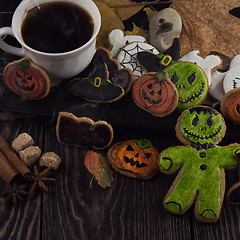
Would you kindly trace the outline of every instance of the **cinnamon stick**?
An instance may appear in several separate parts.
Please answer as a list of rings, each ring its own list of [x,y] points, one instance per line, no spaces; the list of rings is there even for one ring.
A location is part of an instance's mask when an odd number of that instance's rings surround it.
[[[27,174],[31,174],[31,172],[27,167],[24,162],[20,159],[11,147],[1,135],[0,136],[0,151],[2,151],[2,152],[13,166],[21,175],[26,176]]]
[[[7,184],[11,184],[12,181],[19,173],[12,165],[8,160],[4,154],[0,151],[0,176]]]

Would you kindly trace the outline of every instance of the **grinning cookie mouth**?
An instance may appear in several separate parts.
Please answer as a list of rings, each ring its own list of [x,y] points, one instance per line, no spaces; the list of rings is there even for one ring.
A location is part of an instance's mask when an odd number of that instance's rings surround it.
[[[140,165],[139,161],[135,161],[131,158],[130,160],[128,157],[124,156],[124,160],[125,162],[130,164],[132,166],[136,166],[138,168],[145,167],[148,165],[145,163],[141,163]]]
[[[28,86],[20,85],[16,80],[15,82],[16,84],[19,89],[26,91],[33,91],[34,87],[35,89],[35,84],[34,83],[30,86]]]
[[[215,133],[212,134],[207,136],[201,136],[197,134],[193,133],[189,131],[185,128],[183,129],[184,133],[188,135],[189,136],[191,136],[198,139],[205,140],[214,138],[220,131],[222,129],[222,125],[220,126],[219,126]]]
[[[238,103],[236,109],[238,113],[239,115],[240,113],[240,105]]]
[[[162,99],[160,99],[157,101],[154,100],[149,98],[149,97],[146,96],[146,93],[144,89],[142,91],[142,95],[145,100],[147,100],[148,103],[155,105],[161,103]]]
[[[179,103],[185,104],[194,100],[197,98],[199,98],[199,97],[202,93],[204,89],[205,84],[203,83],[202,82],[201,87],[198,93],[196,93],[192,96],[188,97],[187,99],[183,101],[184,100],[179,99]]]

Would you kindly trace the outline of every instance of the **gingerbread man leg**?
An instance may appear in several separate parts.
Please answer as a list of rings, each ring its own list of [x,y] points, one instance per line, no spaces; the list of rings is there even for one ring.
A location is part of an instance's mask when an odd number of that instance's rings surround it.
[[[207,187],[202,184],[202,186],[200,190],[197,198],[195,211],[197,216],[199,217],[199,219],[210,221],[214,221],[218,219],[220,214],[221,208],[221,203],[223,200],[223,194],[221,194],[222,190],[223,192],[225,191],[224,184],[221,183],[222,181],[221,177],[217,178],[219,179],[214,179],[213,183]]]
[[[190,207],[192,202],[193,202],[197,192],[197,190],[193,183],[194,182],[189,179],[183,177],[176,185],[174,189],[172,190],[171,188],[165,197],[163,202],[164,204],[165,209],[166,209],[171,212],[177,214],[182,214]],[[186,180],[188,184],[188,186],[186,186],[186,185]]]

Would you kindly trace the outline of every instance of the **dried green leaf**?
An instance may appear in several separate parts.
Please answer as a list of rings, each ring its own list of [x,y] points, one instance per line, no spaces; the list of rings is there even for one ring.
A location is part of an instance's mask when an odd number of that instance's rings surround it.
[[[102,156],[102,155],[97,153],[92,150],[90,151],[88,151],[85,157],[84,162],[85,165],[89,172],[92,173],[98,182],[99,185],[103,188],[110,187],[113,181],[113,174],[108,163],[108,162],[107,158]]]

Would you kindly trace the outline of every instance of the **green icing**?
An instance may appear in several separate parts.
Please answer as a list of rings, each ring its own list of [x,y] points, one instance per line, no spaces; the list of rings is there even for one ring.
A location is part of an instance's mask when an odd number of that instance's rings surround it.
[[[136,142],[140,149],[143,149],[151,147],[150,141],[145,139],[141,139],[143,140],[136,141]]]
[[[221,192],[225,190],[221,188],[224,180],[222,175],[221,168],[228,167],[234,167],[238,166],[238,161],[234,155],[235,151],[240,149],[240,145],[221,147],[213,145],[211,148],[198,150],[191,146],[182,146],[169,148],[162,152],[159,157],[159,162],[160,170],[167,173],[173,173],[181,166],[181,172],[177,182],[174,188],[170,190],[164,200],[164,206],[169,211],[176,214],[182,214],[190,207],[196,195],[198,196],[196,201],[197,213],[199,218],[207,220],[217,220],[220,214],[222,198]]]
[[[179,97],[179,101],[177,107],[179,109],[183,110],[197,105],[200,104],[205,97],[207,93],[208,89],[208,83],[206,75],[204,73],[201,68],[194,64],[189,62],[175,62],[177,63],[171,65],[167,68],[165,70],[169,75],[169,77],[171,80],[175,85],[178,92]]]
[[[29,59],[25,58],[24,58],[19,62],[18,63],[23,70],[26,71],[28,71],[26,70],[30,67],[30,63]]]
[[[109,85],[111,83],[107,80],[109,79],[102,79],[99,77],[95,77],[97,78],[89,78],[87,79],[88,81],[89,82],[93,85],[97,87]]]
[[[165,66],[167,66],[171,64],[175,63],[175,62],[170,55],[168,55],[161,53],[162,54],[158,54],[156,55],[158,59],[162,60],[164,62],[162,64]]]
[[[194,142],[194,143],[198,142],[202,144],[207,143],[214,143],[218,141],[223,135],[225,132],[225,126],[224,121],[221,115],[216,111],[210,108],[201,107],[197,107],[195,108],[191,108],[190,110],[186,110],[182,116],[181,116],[179,124],[179,129],[181,134],[189,143]]]

